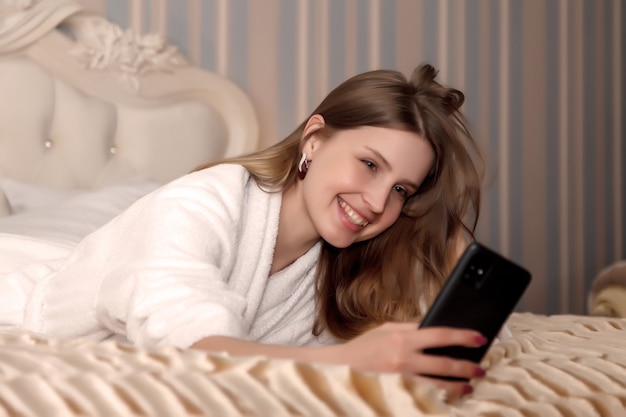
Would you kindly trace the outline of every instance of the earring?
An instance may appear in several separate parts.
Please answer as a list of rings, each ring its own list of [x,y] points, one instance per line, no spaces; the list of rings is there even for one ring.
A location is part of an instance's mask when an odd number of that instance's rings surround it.
[[[303,179],[304,179],[308,171],[309,165],[308,166],[307,154],[303,153],[299,163],[298,166],[298,178],[302,180]]]

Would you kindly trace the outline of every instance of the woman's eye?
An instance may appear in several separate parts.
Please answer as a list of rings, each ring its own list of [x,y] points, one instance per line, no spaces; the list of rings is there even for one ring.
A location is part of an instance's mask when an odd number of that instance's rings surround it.
[[[408,197],[408,193],[406,189],[400,186],[395,186],[394,189],[395,193],[396,192],[404,199]]]
[[[377,169],[377,165],[373,162],[369,160],[362,160],[363,163],[370,169],[374,171]]]

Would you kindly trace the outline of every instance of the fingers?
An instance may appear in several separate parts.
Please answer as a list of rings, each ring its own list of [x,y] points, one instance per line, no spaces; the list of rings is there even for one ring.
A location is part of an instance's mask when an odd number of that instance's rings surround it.
[[[441,377],[448,377],[469,380],[477,377],[481,377],[485,375],[485,371],[480,366],[473,362],[466,360],[462,360],[441,356],[419,354],[414,356],[409,368],[404,368],[414,374],[429,375]]]
[[[468,383],[471,379],[485,376],[485,371],[478,365],[470,361],[462,360],[458,360],[441,356],[423,355],[419,355],[421,362],[418,366],[418,372],[414,374],[419,374],[419,378],[427,380],[439,388],[445,390],[448,399],[458,398],[469,393],[473,392],[473,387]]]
[[[474,378],[484,376],[485,372],[474,362],[424,353],[425,349],[450,346],[477,347],[486,344],[485,337],[473,330],[438,327],[419,329],[415,323],[386,323],[354,339],[340,348],[344,361],[357,369],[372,371],[399,372],[412,377],[424,377],[430,380],[438,386],[446,390],[449,396],[455,396],[465,394],[471,391],[471,386],[466,382]],[[446,377],[461,379],[463,382],[440,379]]]
[[[483,335],[476,331],[472,330],[441,327],[432,327],[417,330],[415,339],[417,346],[420,350],[432,348],[452,346],[475,347],[483,346],[488,340]]]
[[[448,381],[436,378],[422,377],[417,378],[419,379],[429,381],[437,387],[446,391],[446,395],[447,399],[451,399],[458,398],[464,395],[469,394],[473,392],[473,388],[470,384],[463,382],[456,382]]]
[[[486,344],[488,340],[480,333],[474,330],[445,327],[431,327],[418,329],[415,323],[402,323],[390,322],[378,327],[380,331],[405,333],[409,334],[403,335],[412,339],[415,345],[414,347],[419,350],[430,348],[450,346],[479,347]]]
[[[380,327],[389,333],[388,343],[397,347],[402,345],[414,353],[401,357],[403,363],[395,363],[391,365],[408,375],[432,376],[457,378],[466,381],[462,382],[445,381],[439,378],[430,378],[452,394],[460,394],[467,393],[472,387],[465,382],[485,375],[485,371],[472,361],[457,359],[443,356],[424,354],[425,349],[451,346],[478,347],[487,343],[487,339],[481,334],[473,330],[442,327],[436,327],[417,329],[414,323],[389,323]]]

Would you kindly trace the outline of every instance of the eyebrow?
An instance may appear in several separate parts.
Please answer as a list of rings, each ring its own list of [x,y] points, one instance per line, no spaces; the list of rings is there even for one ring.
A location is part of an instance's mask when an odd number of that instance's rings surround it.
[[[368,146],[365,146],[366,149],[375,154],[378,159],[382,162],[386,169],[391,170],[391,165],[381,153],[374,149]],[[414,188],[414,192],[418,190],[419,189],[419,185],[414,182],[407,179],[403,179],[400,183],[403,183],[408,185]]]

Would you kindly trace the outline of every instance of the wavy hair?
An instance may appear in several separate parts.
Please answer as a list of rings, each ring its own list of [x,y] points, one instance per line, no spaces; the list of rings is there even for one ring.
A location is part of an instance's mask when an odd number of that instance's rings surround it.
[[[424,138],[431,144],[435,155],[432,167],[416,193],[405,201],[400,217],[390,228],[374,238],[340,249],[323,242],[316,277],[316,315],[314,333],[319,335],[326,329],[340,340],[348,340],[385,321],[420,320],[426,307],[431,303],[457,259],[460,239],[473,240],[479,212],[483,162],[478,145],[470,133],[466,120],[460,110],[465,95],[457,89],[444,86],[435,80],[437,72],[430,64],[417,66],[409,79],[399,72],[390,70],[374,70],[354,76],[333,89],[312,113],[321,115],[325,120],[324,134],[330,138],[335,131],[366,126],[386,127],[411,131]],[[306,120],[286,138],[272,146],[247,155],[205,164],[200,169],[222,163],[235,163],[245,166],[263,189],[279,191],[287,189],[297,181],[297,166],[301,153]]]

